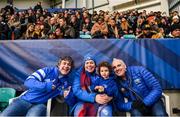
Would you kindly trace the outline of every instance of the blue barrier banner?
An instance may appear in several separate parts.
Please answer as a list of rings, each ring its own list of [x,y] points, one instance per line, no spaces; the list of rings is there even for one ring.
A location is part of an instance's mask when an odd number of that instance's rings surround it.
[[[90,53],[96,57],[97,63],[105,60],[111,62],[114,57],[123,59],[127,65],[141,65],[145,67],[149,70],[159,79],[163,89],[180,89],[180,39],[161,39],[157,40],[149,39],[123,40],[111,39],[88,39],[90,40],[82,39],[72,39],[70,40],[66,39],[61,40],[26,40],[4,41],[0,41],[0,87],[12,87],[20,91],[24,90],[23,82],[27,77],[29,75],[38,69],[47,66],[55,66],[60,56],[69,55],[75,60],[75,65],[77,69],[82,63],[83,57],[88,53]]]

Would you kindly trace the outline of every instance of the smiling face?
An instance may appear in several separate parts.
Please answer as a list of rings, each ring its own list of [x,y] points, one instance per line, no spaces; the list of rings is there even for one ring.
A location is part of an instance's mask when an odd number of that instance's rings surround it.
[[[92,60],[89,60],[85,61],[85,67],[84,65],[85,71],[86,71],[90,73],[94,72],[94,71],[96,67],[95,62]]]
[[[110,72],[108,68],[108,67],[103,66],[101,67],[100,68],[100,73],[101,77],[105,78],[103,79],[108,79],[110,74]]]
[[[62,60],[58,65],[59,70],[62,75],[66,75],[70,72],[71,68],[71,63],[70,62],[66,60]]]
[[[121,60],[119,59],[114,59],[112,63],[112,67],[116,75],[120,77],[125,77],[126,67],[125,63]]]

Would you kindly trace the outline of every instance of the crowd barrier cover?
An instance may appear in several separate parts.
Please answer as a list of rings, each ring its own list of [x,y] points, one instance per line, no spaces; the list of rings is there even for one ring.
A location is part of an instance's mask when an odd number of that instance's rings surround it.
[[[0,87],[13,87],[19,91],[23,91],[25,87],[24,87],[23,83],[26,77],[38,69],[47,66],[55,66],[60,56],[69,55],[75,60],[75,65],[77,69],[81,65],[84,56],[89,53],[95,56],[97,63],[103,61],[107,61],[112,62],[112,58],[119,58],[123,59],[128,66],[136,65],[140,65],[146,67],[150,71],[157,77],[161,84],[164,89],[171,89],[176,90],[180,89],[180,39],[161,39],[157,40],[149,39],[139,39],[133,40],[129,39],[125,40],[110,39],[104,40],[106,39],[69,39],[71,40],[65,39],[61,40],[30,40],[0,41]]]

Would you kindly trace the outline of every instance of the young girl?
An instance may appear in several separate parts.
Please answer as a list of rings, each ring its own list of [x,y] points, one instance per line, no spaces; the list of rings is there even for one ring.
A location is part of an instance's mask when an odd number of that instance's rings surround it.
[[[93,90],[97,93],[102,94],[102,95],[105,94],[114,99],[116,99],[117,96],[118,98],[118,88],[116,84],[115,80],[112,74],[112,70],[111,65],[107,62],[103,61],[105,62],[101,62],[98,66],[98,72],[100,76],[96,81],[92,87],[90,88]],[[99,105],[98,112],[98,114],[101,114],[101,110],[102,112],[104,108],[108,106],[111,113],[112,111],[112,103],[110,102],[107,103],[102,105]],[[112,116],[112,112],[111,115],[109,112],[108,116]],[[100,116],[102,115],[97,115]]]
[[[118,94],[118,89],[114,78],[112,74],[112,69],[111,65],[108,62],[105,61],[101,62],[98,66],[98,72],[100,76],[100,78],[98,78],[93,87],[90,88],[93,89],[94,87],[94,91],[98,93],[105,94],[106,94],[111,97],[116,97]]]

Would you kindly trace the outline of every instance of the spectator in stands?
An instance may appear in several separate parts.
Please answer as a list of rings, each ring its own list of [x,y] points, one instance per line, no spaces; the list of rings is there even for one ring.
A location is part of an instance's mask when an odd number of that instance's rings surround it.
[[[138,35],[137,34],[137,38],[152,38],[152,36],[156,33],[152,31],[150,25],[148,24],[144,24],[142,28],[142,33]]]
[[[8,22],[8,24],[10,28],[10,32],[9,36],[10,34],[10,39],[19,39],[20,38],[20,34],[21,24],[19,20],[18,16],[14,15],[13,14]]]
[[[105,94],[97,94],[90,89],[90,87],[94,84],[98,77],[96,73],[96,64],[95,60],[92,55],[89,54],[84,57],[83,65],[77,72],[75,76],[74,82],[73,85],[73,91],[74,95],[80,100],[77,101],[80,101],[76,104],[74,112],[74,116],[95,116],[97,115],[106,116],[104,115],[108,116],[108,114],[113,113],[109,111],[111,111],[111,107],[110,109],[109,106],[105,106],[103,110],[98,113],[97,114],[98,108],[96,105],[96,103],[100,104],[104,104],[109,102],[112,98]]]
[[[103,17],[99,17],[98,21],[94,24],[91,30],[92,39],[93,38],[107,38],[108,34],[108,26],[104,21]]]
[[[56,37],[55,33],[49,33],[48,35],[48,39],[56,39]]]
[[[169,27],[170,29],[170,26],[167,19],[164,17],[162,17],[158,25],[159,27],[164,29],[165,36],[166,35],[170,33]]]
[[[71,38],[75,38],[75,29],[69,25],[67,23],[65,19],[66,18],[60,18],[59,21],[59,27],[61,31],[63,34],[63,38],[68,38],[66,39]]]
[[[91,18],[91,22],[94,24],[97,22],[99,17],[96,11],[95,12],[94,10],[93,15]]]
[[[177,15],[175,16],[173,16],[171,25],[175,24],[179,24],[180,23],[179,18],[179,16]]]
[[[24,39],[24,35],[23,35],[26,31],[27,30],[28,18],[25,13],[26,12],[21,11],[23,12],[20,12],[18,13],[19,19],[21,25],[20,34],[21,38]]]
[[[80,34],[84,34],[82,35],[86,34],[84,35],[89,35],[91,31],[93,24],[91,22],[89,17],[87,17],[86,19],[85,17],[85,22],[83,24],[82,22]]]
[[[88,10],[85,10],[82,14],[82,20],[83,24],[86,18],[90,17]]]
[[[29,9],[28,12],[28,23],[36,23],[36,18],[34,13],[32,9]]]
[[[121,20],[121,22],[120,26],[123,31],[127,31],[128,33],[128,29],[130,28],[130,26],[128,22],[124,16]]]
[[[7,24],[4,20],[4,19],[0,14],[0,40],[6,40],[8,36],[8,30],[9,28]]]
[[[137,20],[137,28],[140,28],[141,29],[143,25],[144,19],[143,17],[139,17]]]
[[[47,16],[42,15],[39,17],[39,21],[36,23],[44,26],[44,34],[46,35],[48,32],[50,28],[49,24],[47,24],[49,23],[45,21],[45,17]]]
[[[25,39],[34,39],[34,28],[35,28],[34,24],[28,24],[25,36]]]
[[[105,11],[101,10],[100,9],[99,14],[95,10],[92,15],[86,8],[83,8],[80,12],[80,10],[71,11],[73,10],[65,10],[61,12],[57,11],[56,11],[52,13],[47,10],[43,9],[41,5],[41,2],[38,2],[34,9],[30,7],[30,8],[24,11],[21,11],[15,12],[13,7],[8,5],[7,7],[3,8],[0,10],[0,14],[3,18],[5,23],[10,22],[11,22],[11,17],[17,16],[16,17],[20,22],[20,31],[13,27],[8,29],[9,35],[5,38],[14,39],[18,38],[23,38],[22,34],[26,33],[28,23],[34,23],[44,25],[44,33],[48,38],[49,33],[55,33],[55,31],[58,27],[60,28],[64,35],[64,29],[59,27],[59,22],[59,18],[64,18],[68,27],[67,29],[74,28],[75,36],[63,36],[62,38],[76,38],[83,37],[102,38],[117,38],[117,36],[113,36],[114,34],[111,35],[112,31],[111,28],[109,31],[108,28],[109,28],[108,23],[110,19],[114,19],[116,24],[118,28],[119,37],[118,38],[122,38],[127,35],[136,35],[137,37],[144,38],[149,37],[147,38],[152,38],[153,34],[148,36],[146,35],[143,27],[145,23],[149,25],[151,29],[150,33],[155,33],[155,37],[154,35],[153,38],[161,38],[163,37],[159,35],[160,33],[159,28],[163,28],[164,30],[163,38],[164,37],[170,33],[170,29],[169,27],[174,24],[179,24],[179,22],[180,16],[179,16],[177,11],[170,13],[170,17],[159,11],[155,12],[151,11],[152,12],[148,13],[144,10],[143,12],[139,12],[136,10],[129,11],[123,12],[113,12],[111,15],[109,11]],[[91,29],[91,35],[87,35],[81,34],[84,32],[86,32],[90,31]],[[56,20],[54,25],[52,20],[52,19]],[[88,31],[84,31],[87,29],[85,27],[89,27]],[[131,34],[131,29],[133,30],[133,34]],[[11,29],[15,29],[15,33],[13,30]],[[71,32],[69,29],[67,32]],[[86,23],[86,20],[88,22],[90,23]],[[92,24],[95,26],[90,26]],[[79,37],[79,33],[81,33],[80,36]],[[89,25],[87,26],[87,24],[91,24]],[[158,33],[156,36],[156,32]],[[17,33],[19,33],[18,35],[17,37]],[[102,20],[103,18],[103,21],[99,21]],[[99,22],[100,24],[97,23]]]
[[[148,70],[143,67],[139,66],[129,66],[127,67],[125,63],[120,59],[118,59],[114,58],[112,64],[112,65],[114,72],[117,77],[116,78],[118,85],[119,91],[128,99],[127,108],[130,112],[132,116],[167,116],[167,114],[162,100],[161,99],[162,93],[162,89],[158,81]],[[116,100],[118,105],[119,109],[122,109],[122,105],[120,104],[118,104],[118,100]]]
[[[9,5],[5,6],[4,10],[7,12],[9,12],[11,15],[14,14],[14,9],[12,4],[7,4]]]
[[[38,2],[36,6],[35,5],[34,10],[35,12],[39,10],[41,14],[43,11],[43,9],[41,5],[41,2]]]
[[[57,96],[58,95],[64,96],[63,95],[67,96],[64,100],[68,99],[68,95],[71,84],[69,83],[72,81],[69,81],[70,77],[68,76],[70,73],[73,67],[73,61],[71,57],[70,56],[66,56],[59,59],[57,66],[53,67],[46,67],[38,70],[31,75],[26,79],[24,85],[29,89],[25,92],[7,107],[1,114],[1,116],[5,117],[6,116],[32,116],[45,116],[46,114],[46,104],[48,100],[49,99]],[[67,90],[66,91],[66,92],[63,91]]]
[[[33,38],[34,37],[36,39],[40,39],[41,37],[41,28],[39,24],[36,24],[34,30]]]
[[[171,27],[171,31],[168,37],[173,38],[180,38],[180,24],[173,24]]]
[[[63,38],[63,34],[60,29],[61,28],[57,28],[55,31],[55,39],[62,39]]]
[[[114,19],[110,19],[109,21],[108,30],[109,34],[108,32],[108,38],[119,38],[119,29],[117,25],[116,24],[115,20]]]
[[[70,26],[74,28],[75,30],[75,38],[79,38],[79,37],[80,23],[79,25],[77,19],[75,15],[71,15],[70,20]]]
[[[152,34],[152,39],[161,39],[165,37],[166,36],[164,32],[164,29],[162,28],[158,28],[157,27],[156,32],[153,36]]]
[[[56,18],[52,17],[51,19],[50,17],[49,25],[49,29],[48,34],[53,33],[54,33],[57,27],[58,27],[57,20]]]

